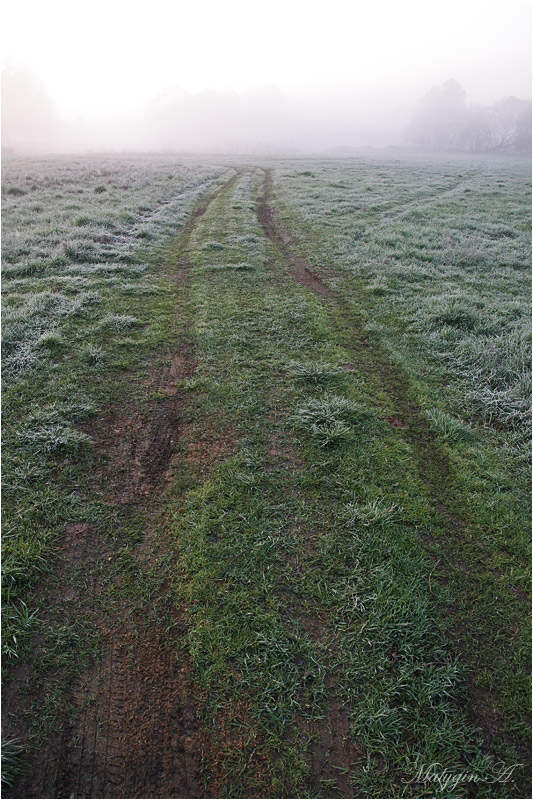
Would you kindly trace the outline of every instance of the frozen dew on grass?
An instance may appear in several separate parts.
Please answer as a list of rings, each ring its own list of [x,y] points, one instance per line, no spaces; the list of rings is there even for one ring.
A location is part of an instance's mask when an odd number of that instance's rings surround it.
[[[340,395],[326,393],[322,397],[312,398],[300,404],[293,415],[294,421],[301,424],[314,423],[320,424],[330,422],[334,420],[339,420],[355,424],[363,424],[373,417],[372,411]]]
[[[91,443],[90,437],[83,432],[75,430],[67,425],[59,423],[50,423],[29,429],[19,434],[18,441],[22,446],[35,453],[46,455],[58,452],[67,453],[76,453],[88,447]]]
[[[531,417],[531,335],[526,326],[518,325],[507,332],[503,332],[497,336],[468,338],[458,344],[451,357],[452,363],[464,386],[465,407],[469,408],[484,421],[493,425],[500,425],[512,430],[522,430],[526,437]]]
[[[208,252],[224,250],[226,246],[222,243],[217,241],[208,241],[203,244],[201,249]]]
[[[443,440],[447,442],[473,442],[476,438],[476,432],[467,424],[462,422],[451,415],[437,408],[433,408],[426,410],[426,415],[432,425],[437,431]]]
[[[292,361],[288,366],[288,374],[300,383],[320,386],[332,382],[342,374],[343,370],[331,364],[325,363]]]
[[[352,429],[342,420],[335,419],[329,422],[313,423],[309,425],[309,432],[314,439],[319,443],[321,447],[327,447],[332,445],[345,443],[352,438]]]
[[[366,408],[342,396],[327,393],[320,398],[312,398],[302,403],[297,407],[292,416],[293,425],[298,428],[309,433],[322,447],[345,442],[352,438],[358,429],[366,427],[373,419],[373,414]]]
[[[377,524],[381,524],[390,523],[398,520],[402,512],[402,508],[395,503],[391,503],[384,498],[375,498],[361,503],[358,499],[344,505],[344,511],[348,525],[362,525],[366,527]]]
[[[12,381],[49,360],[54,348],[46,346],[46,333],[62,336],[61,329],[68,316],[82,317],[103,301],[98,295],[102,288],[121,294],[121,283],[117,278],[134,282],[150,269],[138,257],[146,237],[150,237],[150,246],[158,244],[181,226],[194,198],[226,170],[216,164],[193,161],[185,163],[161,155],[141,160],[125,156],[98,156],[75,159],[63,158],[15,159],[6,164],[4,170],[4,226],[3,246],[4,308],[3,377]],[[21,308],[11,309],[8,300],[18,278],[27,281],[18,287],[26,295]],[[47,281],[52,291],[43,291],[38,279]],[[26,178],[31,174],[31,186]]]
[[[91,440],[87,434],[74,428],[73,424],[87,418],[95,412],[91,403],[82,403],[72,404],[56,403],[35,412],[28,416],[24,424],[19,427],[16,432],[16,444],[30,452],[42,455],[48,455],[54,453],[76,453],[90,446]]]
[[[371,284],[369,284],[368,289],[369,292],[375,295],[382,296],[389,294],[391,290],[390,289],[389,284],[387,280],[384,275],[378,274]]]
[[[37,348],[46,350],[52,352],[61,350],[65,346],[65,342],[59,333],[55,331],[47,331],[42,334],[36,343]]]
[[[6,377],[13,377],[24,372],[35,365],[46,356],[61,349],[66,343],[61,333],[61,324],[70,317],[83,317],[89,315],[94,307],[101,302],[99,293],[95,291],[83,291],[73,298],[60,293],[42,292],[32,294],[20,305],[14,308],[8,307],[4,313],[2,348],[3,358],[3,372]]]
[[[80,352],[81,360],[89,366],[100,367],[105,363],[106,355],[105,351],[100,346],[89,344]]]
[[[99,327],[103,330],[117,331],[118,332],[136,327],[140,325],[140,321],[131,315],[121,314],[107,314],[101,321]]]

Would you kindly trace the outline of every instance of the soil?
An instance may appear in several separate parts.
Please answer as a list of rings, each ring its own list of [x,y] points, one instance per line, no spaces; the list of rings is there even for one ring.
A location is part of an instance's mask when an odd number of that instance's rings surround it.
[[[328,287],[306,261],[293,252],[291,245],[291,239],[275,216],[271,205],[272,183],[272,177],[271,172],[267,170],[265,176],[261,195],[257,199],[256,209],[259,221],[266,235],[281,251],[294,279],[318,294],[325,297],[335,297],[335,292]]]
[[[145,625],[138,627],[131,621],[123,620],[111,634],[109,652],[101,662],[78,682],[73,691],[77,712],[35,757],[30,771],[17,785],[16,797],[112,797],[205,797],[200,780],[200,771],[204,742],[197,712],[198,703],[190,676],[190,665],[186,657],[165,645],[165,629]]]
[[[432,429],[422,409],[413,399],[408,380],[399,366],[391,362],[378,342],[372,339],[362,325],[355,320],[346,299],[338,292],[329,287],[317,269],[312,267],[298,254],[290,234],[273,205],[273,186],[271,170],[265,169],[262,189],[256,203],[257,217],[265,233],[281,255],[289,272],[295,280],[334,306],[336,313],[354,334],[350,346],[355,358],[361,351],[371,355],[371,374],[379,377],[397,413],[386,418],[412,448],[418,463],[418,472],[444,528],[450,531],[454,540],[459,543],[467,526],[465,518],[448,500],[452,496],[452,468],[446,455],[439,447]],[[506,731],[503,718],[495,708],[495,694],[482,693],[470,680],[469,687],[470,700],[465,705],[465,712],[473,724],[482,730],[488,744],[492,741],[508,741],[511,747],[518,746],[523,750],[523,764],[529,764],[531,759],[529,745],[520,746],[510,732]],[[480,631],[465,630],[460,616],[448,608],[445,613],[454,617],[452,646],[461,660],[467,663],[478,656],[479,649],[475,643]],[[448,560],[468,573],[468,565],[457,562],[457,551],[448,551]],[[439,546],[445,550],[451,545],[439,541]]]
[[[60,720],[45,745],[37,747],[31,755],[31,764],[5,796],[21,797],[130,797],[199,798],[208,796],[201,780],[202,758],[209,739],[199,719],[198,691],[193,682],[191,664],[185,653],[165,643],[169,640],[166,628],[152,621],[139,600],[125,599],[112,620],[92,610],[100,593],[110,590],[104,564],[117,556],[115,552],[102,550],[94,539],[94,526],[80,523],[65,526],[59,545],[56,572],[42,592],[59,610],[65,602],[74,602],[100,627],[104,656],[75,683],[68,699],[69,712]],[[95,489],[110,501],[143,514],[147,522],[144,540],[134,551],[140,564],[151,564],[154,547],[172,550],[160,525],[153,523],[164,490],[165,477],[179,441],[182,451],[188,452],[185,395],[178,389],[181,379],[192,376],[198,364],[189,345],[179,351],[167,354],[165,365],[151,373],[146,389],[157,394],[157,401],[124,409],[108,409],[92,424],[91,433],[96,451],[102,454],[103,465],[95,476]],[[4,715],[10,735],[26,737],[24,722],[14,719],[13,708],[20,712],[25,702],[19,697],[26,677],[21,670],[4,692]],[[189,219],[180,235],[181,255],[193,228],[215,198],[235,182],[237,173],[202,202]],[[228,442],[211,442],[209,448],[193,447],[186,457],[198,464],[205,452],[209,466],[227,450]],[[64,579],[69,568],[85,565],[92,579],[84,588],[70,586]],[[182,624],[180,608],[166,608],[178,628]],[[178,274],[187,276],[183,257],[177,262]],[[163,586],[159,595],[150,599],[152,604],[165,601]]]
[[[220,753],[213,752],[213,739],[201,718],[202,698],[194,682],[191,661],[175,640],[169,645],[168,624],[185,635],[185,613],[166,596],[163,583],[148,602],[163,607],[165,624],[148,615],[140,598],[125,598],[112,619],[94,611],[93,619],[101,631],[103,656],[77,680],[70,693],[68,710],[44,746],[35,747],[29,767],[5,797],[182,798],[221,796],[225,782],[216,767]],[[106,409],[90,430],[103,463],[95,475],[95,488],[113,504],[145,517],[145,536],[133,553],[140,566],[153,567],[153,550],[160,548],[173,559],[179,558],[165,530],[156,520],[179,443],[180,456],[197,475],[204,475],[234,446],[231,432],[226,436],[207,430],[205,444],[192,438],[185,393],[180,390],[180,381],[193,375],[198,365],[191,345],[184,345],[179,351],[167,353],[164,366],[151,372],[145,391],[158,397],[152,402],[125,409]],[[391,398],[396,414],[386,419],[417,453],[420,475],[444,525],[460,539],[466,523],[445,497],[452,470],[419,406],[411,399],[407,380],[362,328],[355,327],[352,357],[356,362],[362,349],[377,355],[373,367]],[[354,797],[349,780],[350,765],[362,758],[350,734],[350,716],[337,697],[338,677],[330,675],[331,699],[319,723],[299,722],[297,735],[309,742],[310,783],[314,796]],[[71,602],[88,612],[101,592],[109,591],[109,574],[101,566],[117,556],[94,541],[94,527],[83,522],[66,526],[59,545],[57,568],[45,591],[57,607]],[[327,277],[300,256],[272,204],[272,173],[267,170],[256,206],[258,219],[267,237],[275,245],[293,279],[334,306],[344,322],[351,324],[348,307],[342,296],[328,285]],[[174,277],[181,286],[188,280],[187,242],[199,220],[212,202],[235,183],[241,173],[237,172],[199,204],[182,231],[174,261]],[[490,698],[472,687],[469,717],[483,729],[488,740],[505,737],[504,725]],[[19,697],[28,673],[23,665],[4,692],[4,708],[10,735],[26,735],[20,712],[26,701]],[[299,469],[297,450],[278,432],[271,435],[268,468]],[[330,636],[328,624],[317,611],[316,618],[302,612],[299,618],[310,636],[319,642]],[[69,569],[85,567],[92,578],[82,587],[73,586],[63,579]],[[235,745],[235,729],[221,716],[218,744],[225,739]],[[206,788],[201,773],[204,760],[210,763],[212,779]],[[245,699],[242,708],[233,708],[236,719],[246,719]],[[459,639],[459,647],[473,632],[467,631]],[[324,788],[326,781],[338,789]]]
[[[157,393],[161,399],[146,412],[139,409],[113,410],[94,425],[90,433],[99,451],[106,454],[106,463],[100,475],[96,475],[97,484],[103,487],[112,500],[120,504],[142,503],[149,499],[168,467],[177,443],[181,438],[184,425],[183,414],[184,398],[178,389],[179,381],[194,374],[197,363],[185,348],[181,353],[168,354],[166,367],[153,375],[146,390]]]

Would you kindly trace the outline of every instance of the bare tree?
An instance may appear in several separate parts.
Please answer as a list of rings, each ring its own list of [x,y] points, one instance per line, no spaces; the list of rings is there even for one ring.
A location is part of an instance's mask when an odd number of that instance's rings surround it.
[[[450,79],[439,87],[433,87],[419,102],[412,121],[409,126],[407,132],[408,137],[417,145],[426,149],[444,150],[461,149],[463,145],[468,114],[465,104],[466,93],[456,80]]]
[[[494,104],[491,109],[491,150],[512,150],[522,152],[526,152],[531,149],[531,102],[521,100],[515,97],[506,97]]]
[[[2,145],[10,148],[35,149],[48,149],[53,143],[57,128],[57,121],[54,109],[44,85],[31,70],[23,65],[9,64],[2,68]]]
[[[459,150],[479,152],[509,152],[527,154],[531,152],[531,102],[512,97],[503,98],[489,107],[474,105],[467,108],[465,104],[465,92],[455,80],[450,80],[439,87],[433,87],[419,102],[412,120],[406,132],[409,139],[415,144],[425,149],[442,150]]]

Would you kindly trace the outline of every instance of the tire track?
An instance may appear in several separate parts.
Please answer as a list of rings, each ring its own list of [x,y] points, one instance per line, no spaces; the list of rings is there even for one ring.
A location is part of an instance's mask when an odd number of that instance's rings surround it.
[[[204,182],[190,186],[160,201],[154,208],[149,211],[137,214],[135,220],[120,234],[114,237],[111,243],[113,247],[124,248],[130,245],[136,240],[138,232],[142,225],[155,219],[169,206],[192,197],[199,195],[214,184],[220,178],[208,178]]]
[[[376,224],[378,226],[384,222],[388,222],[401,220],[404,215],[409,213],[413,210],[418,210],[422,207],[424,211],[430,206],[440,202],[442,200],[447,199],[449,195],[453,195],[476,179],[477,176],[476,171],[472,171],[456,181],[450,186],[441,190],[396,204],[391,209],[385,209],[380,212],[379,219]]]
[[[418,462],[421,480],[426,485],[442,519],[450,529],[459,532],[466,527],[466,521],[446,501],[446,487],[451,481],[451,468],[449,460],[438,448],[436,437],[420,406],[412,397],[408,380],[397,366],[391,362],[375,340],[371,342],[362,322],[354,318],[352,310],[342,295],[328,286],[320,275],[300,256],[294,253],[291,238],[283,223],[275,212],[272,203],[272,173],[267,169],[261,195],[257,200],[257,211],[259,220],[267,236],[281,253],[293,279],[323,298],[331,298],[335,304],[335,310],[355,335],[355,339],[345,346],[356,358],[363,353],[371,357],[368,362],[359,358],[358,365],[373,375],[378,375],[394,405],[396,416],[391,418],[391,424],[412,447]]]
[[[201,759],[208,746],[208,738],[199,721],[200,706],[192,676],[192,664],[184,651],[178,649],[175,641],[169,646],[166,624],[154,621],[151,610],[159,602],[172,627],[181,627],[181,610],[173,607],[163,584],[149,601],[126,595],[108,611],[107,618],[95,609],[100,595],[114,589],[120,598],[121,576],[112,570],[116,552],[103,552],[92,535],[92,525],[76,524],[68,529],[56,578],[59,586],[54,601],[59,608],[65,599],[58,594],[66,581],[68,565],[85,566],[94,579],[89,593],[79,586],[69,587],[70,596],[102,632],[105,656],[76,681],[69,698],[70,714],[59,723],[47,742],[33,753],[29,770],[19,778],[12,790],[14,797],[203,797],[207,795],[201,779]],[[142,512],[147,521],[145,539],[133,552],[141,570],[151,564],[155,545],[177,558],[163,526],[154,519],[164,489],[165,479],[178,439],[186,436],[184,418],[185,398],[179,390],[180,379],[192,375],[197,367],[191,345],[185,344],[179,352],[168,353],[166,366],[155,371],[146,389],[167,396],[144,412],[138,407],[110,411],[98,421],[92,433],[97,451],[107,454],[106,463],[97,478],[96,490],[109,496],[113,505]],[[198,221],[217,197],[232,187],[241,173],[237,172],[201,202],[186,222],[166,271],[182,286],[188,274],[187,245]],[[222,453],[223,447],[212,451]]]
[[[335,328],[335,316],[342,321],[344,329],[350,330],[353,335],[348,343],[344,337],[343,346],[352,353],[358,364],[369,376],[379,378],[394,406],[394,422],[390,424],[408,444],[416,460],[419,478],[426,491],[441,529],[449,533],[449,541],[439,541],[439,546],[445,553],[448,563],[467,576],[472,570],[470,565],[459,560],[457,546],[465,536],[468,525],[466,518],[448,501],[453,494],[453,478],[451,465],[447,457],[439,448],[436,437],[421,407],[414,398],[407,378],[399,367],[392,362],[379,342],[371,338],[364,326],[364,320],[358,317],[344,297],[325,283],[322,275],[295,252],[290,234],[274,208],[272,171],[265,168],[263,184],[256,202],[257,216],[265,234],[279,253],[293,279],[323,299],[325,303],[332,306],[332,324]],[[469,688],[472,701],[465,709],[472,723],[482,730],[488,743],[505,741],[511,748],[518,747],[524,764],[530,763],[530,752],[527,743],[518,743],[507,730],[502,714],[495,707],[499,693],[498,689],[482,690],[470,681]],[[466,630],[459,611],[454,605],[444,610],[454,621],[452,647],[462,659],[478,665],[490,657],[490,650],[478,630]],[[438,564],[437,557],[428,549],[428,555]],[[431,536],[426,535],[428,544],[434,543]],[[494,620],[495,630],[499,629],[499,620]],[[475,605],[475,588],[470,601]]]
[[[309,781],[311,790],[319,797],[353,797],[354,792],[349,773],[344,771],[347,765],[352,766],[361,755],[351,734],[351,724],[349,710],[341,698],[342,677],[330,670],[327,677],[329,695],[321,711],[320,721],[312,721],[296,715],[295,728],[304,745],[305,757],[309,766]],[[288,413],[288,408],[278,409],[268,415],[268,470],[291,475],[296,470],[302,470],[304,466],[298,455],[298,446],[292,434],[282,428],[279,420]],[[326,641],[335,642],[334,629],[328,619],[328,612],[316,606],[311,610],[291,596],[291,608],[286,620],[287,627],[292,631],[295,623],[302,627],[313,644],[321,645]],[[292,525],[293,530],[298,530],[302,554],[302,566],[290,556],[295,569],[305,569],[305,559],[316,550],[315,535],[300,523]],[[296,495],[299,487],[288,478],[290,493]],[[270,399],[273,404],[276,399],[276,391],[274,388]],[[324,782],[333,788],[324,793]]]
[[[177,389],[181,380],[193,376],[197,366],[191,346],[185,344],[178,353],[168,352],[166,366],[153,373],[145,389],[167,397],[143,414],[139,409],[117,410],[87,431],[98,443],[98,449],[107,454],[107,464],[103,474],[97,477],[99,485],[109,485],[114,503],[130,505],[142,503],[151,496],[168,468],[176,444],[182,433],[182,407],[185,400]],[[189,239],[195,227],[211,205],[222,193],[231,190],[242,171],[235,170],[235,174],[204,199],[190,215],[180,234],[178,247],[174,249],[171,256],[173,263],[170,273],[182,288],[186,282],[190,266],[186,254]]]
[[[274,243],[277,248],[282,253],[284,260],[288,265],[292,276],[298,282],[310,289],[315,293],[323,297],[336,297],[336,293],[327,286],[306,261],[293,252],[291,245],[291,238],[288,233],[275,217],[271,202],[272,188],[272,174],[270,170],[266,170],[261,194],[257,199],[256,208],[259,221],[268,239]]]

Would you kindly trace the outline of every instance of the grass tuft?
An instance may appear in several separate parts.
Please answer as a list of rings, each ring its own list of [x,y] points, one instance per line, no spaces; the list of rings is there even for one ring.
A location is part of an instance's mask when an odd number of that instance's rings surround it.
[[[390,523],[399,519],[402,511],[401,507],[394,503],[390,503],[383,498],[376,498],[363,503],[356,501],[349,503],[344,506],[344,511],[347,517],[347,525],[362,525],[366,527],[377,524],[381,524]]]
[[[306,384],[320,386],[329,384],[338,378],[342,373],[341,369],[333,365],[327,363],[303,362],[294,361],[289,364],[288,370],[288,374],[301,384]]]
[[[451,415],[437,408],[426,410],[426,415],[442,439],[446,442],[471,442],[477,439],[475,431],[468,425],[458,420]]]
[[[1,749],[1,782],[3,786],[8,787],[12,786],[17,776],[21,771],[25,764],[23,756],[24,750],[24,743],[18,738],[8,738],[2,740]]]

